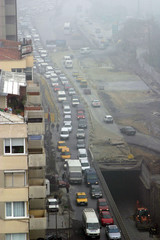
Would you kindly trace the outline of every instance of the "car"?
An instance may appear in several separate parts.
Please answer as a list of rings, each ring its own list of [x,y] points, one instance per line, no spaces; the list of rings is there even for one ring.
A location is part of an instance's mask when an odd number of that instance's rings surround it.
[[[71,115],[71,111],[70,107],[65,107],[63,110],[63,115]]]
[[[69,132],[72,132],[72,124],[70,122],[66,122],[65,124],[64,122],[64,127],[68,129]]]
[[[107,225],[105,229],[105,232],[106,236],[109,240],[116,239],[120,240],[121,238],[121,232],[118,227],[117,225]]]
[[[85,192],[77,192],[76,195],[76,204],[79,205],[86,205],[87,207],[88,203],[88,200]]]
[[[76,137],[79,139],[84,139],[85,137],[85,133],[84,129],[77,129]]]
[[[71,157],[70,149],[68,148],[64,149],[63,149],[61,153],[61,159],[63,160],[68,159],[72,158]]]
[[[71,86],[70,84],[64,84],[64,88],[66,91],[70,91],[68,90],[72,87]]]
[[[105,123],[113,123],[113,117],[110,115],[105,115],[104,120]]]
[[[109,207],[105,198],[100,198],[102,199],[98,199],[97,202],[97,210],[98,212],[105,211],[109,211]]]
[[[102,191],[99,185],[94,185],[93,183],[90,187],[90,194],[92,198],[102,198],[103,194],[102,195]]]
[[[102,226],[110,225],[114,224],[114,222],[113,217],[112,217],[110,212],[108,211],[101,211],[99,214],[99,219]]]
[[[101,105],[100,101],[98,100],[93,100],[91,104],[93,108],[94,107],[100,107]]]
[[[121,133],[125,134],[129,136],[134,136],[136,134],[136,130],[134,128],[130,126],[125,126],[127,127],[124,127],[120,129]]]
[[[58,202],[56,198],[50,198],[48,199],[47,200],[47,211],[50,212],[58,212],[59,211],[59,207]]]
[[[69,114],[65,115],[64,116],[64,124],[68,122],[71,123],[72,123],[72,116]]]
[[[72,105],[73,107],[79,105],[79,100],[77,99],[72,99]]]
[[[87,121],[84,119],[79,119],[78,124],[78,128],[82,129],[86,129],[87,127]]]
[[[64,100],[62,104],[63,108],[66,106],[70,107],[70,105],[69,101],[65,100],[65,102]]]
[[[61,128],[60,137],[62,139],[68,139],[69,137],[69,133],[68,128],[63,127]]]
[[[69,96],[75,95],[76,93],[74,89],[75,88],[69,88],[68,92]]]
[[[64,150],[67,146],[66,147],[66,142],[64,141],[58,141],[57,144],[57,149],[58,151],[62,151],[63,148]]]
[[[74,71],[73,73],[72,71],[72,76],[75,77],[76,77],[80,74],[76,71]]]
[[[57,85],[57,86],[54,87],[54,91],[56,92],[62,90],[59,88],[61,87]]]
[[[65,181],[60,177],[58,179],[58,188],[66,188],[67,182]]]
[[[77,149],[81,148],[85,148],[86,147],[84,139],[77,139]]]
[[[90,169],[90,165],[88,161],[89,160],[86,160],[80,159],[82,170],[82,172],[86,171],[86,169]]]
[[[54,87],[58,87],[59,85],[58,81],[53,82],[52,80],[51,85]]]
[[[77,117],[78,121],[80,119],[85,119],[85,115],[84,111],[80,110],[78,110],[77,113]]]

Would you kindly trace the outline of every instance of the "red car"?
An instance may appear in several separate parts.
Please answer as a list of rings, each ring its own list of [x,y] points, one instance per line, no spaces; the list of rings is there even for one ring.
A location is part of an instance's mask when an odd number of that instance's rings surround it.
[[[102,226],[110,225],[114,224],[114,222],[113,218],[110,213],[109,211],[101,211],[99,214],[99,219]]]
[[[77,111],[77,119],[85,119],[85,115],[84,111],[80,110],[81,111]]]
[[[97,208],[98,212],[105,211],[109,211],[109,207],[105,198],[100,198],[102,199],[98,199],[97,202]]]
[[[60,87],[59,86],[55,86],[54,89],[55,93],[57,91],[60,91]]]

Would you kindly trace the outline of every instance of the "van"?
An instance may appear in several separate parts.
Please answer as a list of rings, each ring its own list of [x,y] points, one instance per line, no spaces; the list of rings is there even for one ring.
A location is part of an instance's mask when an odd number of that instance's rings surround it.
[[[67,128],[63,127],[61,128],[60,137],[62,139],[68,139],[69,137],[69,132]]]
[[[82,149],[78,149],[78,159],[81,160],[87,160],[88,162],[88,158],[87,151],[85,148],[80,148]]]
[[[65,91],[58,91],[58,102],[62,102],[66,100],[66,95]]]
[[[96,172],[94,168],[89,168],[91,169],[86,169],[84,173],[84,179],[87,186],[91,186],[92,184],[96,185],[94,184],[99,184],[98,178]]]
[[[85,208],[82,213],[82,225],[84,232],[87,237],[94,238],[100,238],[100,226],[99,221],[96,214],[94,209],[92,208]]]
[[[73,65],[72,60],[66,60],[64,64],[65,66],[65,68],[73,68]]]

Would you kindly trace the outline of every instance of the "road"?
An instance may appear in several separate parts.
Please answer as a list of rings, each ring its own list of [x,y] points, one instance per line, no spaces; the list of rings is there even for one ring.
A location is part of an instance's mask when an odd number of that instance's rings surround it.
[[[75,145],[76,141],[75,134],[75,130],[77,127],[77,122],[75,114],[75,109],[72,109],[73,115],[73,126],[74,130],[67,144],[71,147],[72,151],[72,157],[75,158],[77,157],[77,153]],[[77,190],[76,186],[71,186],[70,193],[70,197],[73,208],[75,214],[74,216],[76,220],[81,220],[81,212],[82,208],[81,207],[77,208],[75,205],[75,199],[74,197]],[[103,116],[104,110],[107,114],[107,110],[102,106],[102,108],[98,109],[91,109],[91,111],[92,117],[101,123],[103,122]],[[129,227],[130,233],[131,231],[134,236],[132,239],[135,239],[135,235],[136,233],[136,239],[138,235],[138,238],[148,239],[148,234],[144,233],[140,233],[139,235],[139,232],[135,230],[133,221],[129,219],[126,223],[130,222]],[[131,216],[131,210],[130,212],[131,207],[129,201],[128,202],[126,198],[126,201],[122,203],[121,201],[121,206],[124,211],[126,215],[126,217]],[[118,127],[114,124],[111,126],[106,125],[103,123],[106,128],[113,133],[118,135],[119,137],[119,132]],[[48,38],[49,34],[48,36],[43,32],[46,25],[45,20],[45,16],[43,20],[44,28],[39,27],[39,31],[42,39],[44,35],[44,42],[46,37]],[[82,184],[78,189],[79,190],[85,190],[89,196],[89,189],[84,186],[86,185]],[[61,127],[62,125],[62,109],[61,104],[60,104],[56,102],[57,106],[58,106],[61,117]],[[96,201],[89,198],[90,206],[96,208]],[[92,99],[92,97],[88,96],[87,96],[85,100],[89,106]],[[55,31],[50,31],[52,27],[50,27],[48,33],[48,34],[53,32]],[[56,141],[58,141],[59,137],[57,133],[56,137]],[[71,75],[70,71],[68,69],[67,74],[67,75]],[[102,231],[102,239],[104,236],[104,231]],[[48,21],[47,26],[51,26],[49,24],[50,21]],[[54,94],[55,100],[56,98],[56,94]],[[94,94],[95,98],[96,96],[96,92]],[[131,224],[132,226],[134,228],[131,228]],[[45,15],[48,16],[48,13]],[[64,70],[62,66],[61,66],[63,70]]]

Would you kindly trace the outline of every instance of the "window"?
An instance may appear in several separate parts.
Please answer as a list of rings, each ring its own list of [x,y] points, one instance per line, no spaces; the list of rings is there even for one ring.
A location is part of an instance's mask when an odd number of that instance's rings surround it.
[[[4,174],[4,183],[6,188],[9,187],[7,188],[16,187],[22,187],[26,186],[26,172],[24,171],[20,171],[16,170],[18,171],[5,171]]]
[[[22,218],[26,217],[26,206],[25,202],[7,202],[6,205],[6,218]]]
[[[6,24],[15,24],[16,23],[16,19],[15,16],[6,16],[5,18]]]
[[[7,154],[24,154],[25,152],[25,139],[21,138],[13,138],[11,139],[5,139],[4,142],[4,153]]]
[[[24,233],[16,233],[12,234],[6,234],[5,236],[5,240],[26,240],[27,238],[26,234]]]

